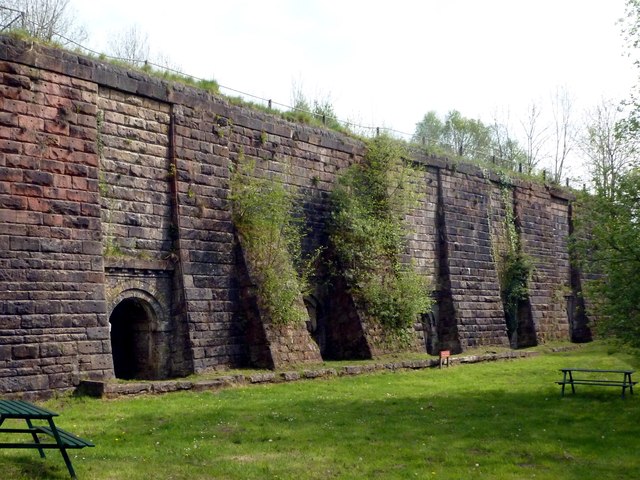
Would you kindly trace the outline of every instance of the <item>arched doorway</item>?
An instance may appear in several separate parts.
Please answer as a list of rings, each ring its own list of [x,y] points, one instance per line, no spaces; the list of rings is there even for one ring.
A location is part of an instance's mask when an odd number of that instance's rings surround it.
[[[149,303],[140,298],[130,297],[123,300],[114,308],[109,320],[111,328],[110,334],[115,376],[121,379],[151,379],[156,378],[157,362],[154,358],[153,333],[153,327],[156,323],[156,314]]]
[[[326,354],[326,318],[325,318],[318,300],[312,295],[304,297],[304,303],[308,313],[309,318],[306,325],[308,331],[318,346],[322,357]]]

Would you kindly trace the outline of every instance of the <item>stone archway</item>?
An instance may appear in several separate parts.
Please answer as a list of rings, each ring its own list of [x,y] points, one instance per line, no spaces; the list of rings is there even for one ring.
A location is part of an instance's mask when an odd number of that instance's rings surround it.
[[[327,334],[326,319],[320,304],[315,296],[310,295],[303,298],[308,313],[307,330],[320,349],[321,356],[326,355],[326,338]]]
[[[156,379],[166,377],[164,363],[166,358],[165,347],[167,340],[164,336],[162,326],[164,322],[162,312],[156,300],[146,292],[137,290],[128,290],[120,293],[118,300],[109,317],[111,343],[115,377],[123,379]]]

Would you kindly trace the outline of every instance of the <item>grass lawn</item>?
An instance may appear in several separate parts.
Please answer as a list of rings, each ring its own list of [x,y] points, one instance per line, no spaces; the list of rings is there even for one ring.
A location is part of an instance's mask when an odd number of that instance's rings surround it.
[[[543,354],[534,358],[479,364],[458,365],[447,369],[376,373],[368,375],[236,388],[214,393],[185,392],[114,400],[58,398],[44,405],[60,414],[57,425],[93,441],[97,447],[69,452],[80,480],[109,479],[143,480],[162,479],[408,479],[640,479],[640,386],[635,395],[621,399],[621,389],[577,386],[578,393],[560,398],[559,368],[573,366],[597,368],[634,368],[639,360],[623,354],[609,355],[606,345],[594,343],[569,352]],[[0,450],[0,479],[69,479],[61,456],[54,450],[42,461],[35,450]]]

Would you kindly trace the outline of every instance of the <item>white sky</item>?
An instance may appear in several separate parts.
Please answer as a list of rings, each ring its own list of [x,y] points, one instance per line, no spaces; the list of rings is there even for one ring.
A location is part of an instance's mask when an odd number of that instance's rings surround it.
[[[623,56],[624,45],[617,20],[624,15],[624,0],[235,0],[185,0],[177,1],[155,0],[71,0],[71,4],[90,35],[89,46],[100,51],[108,50],[108,38],[134,25],[147,34],[152,53],[165,55],[182,71],[195,77],[214,78],[224,86],[290,105],[294,83],[311,99],[329,98],[340,118],[372,126],[388,127],[411,134],[425,113],[433,109],[442,115],[455,108],[465,115],[491,124],[496,114],[502,122],[516,124],[532,101],[544,107],[557,87],[565,87],[574,99],[575,117],[604,98],[622,99],[628,96],[637,75],[629,59]]]

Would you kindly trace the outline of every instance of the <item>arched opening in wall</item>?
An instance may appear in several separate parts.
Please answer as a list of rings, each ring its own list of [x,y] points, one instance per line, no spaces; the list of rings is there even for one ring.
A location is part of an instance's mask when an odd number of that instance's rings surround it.
[[[571,341],[577,343],[591,342],[593,340],[589,319],[586,314],[584,298],[582,295],[573,294],[566,297],[567,307],[567,313],[569,328],[569,332]]]
[[[326,351],[326,339],[327,333],[326,318],[322,311],[320,304],[316,298],[312,296],[304,297],[304,303],[308,313],[309,319],[307,322],[307,329],[310,334],[319,347],[321,355],[324,359]]]
[[[510,344],[513,349],[530,347],[537,345],[537,337],[534,324],[530,300],[528,299],[518,302],[517,310],[511,313],[505,312],[505,317]]]
[[[118,379],[155,379],[156,364],[153,360],[153,341],[152,334],[153,326],[156,322],[156,315],[150,304],[141,298],[126,298],[115,307],[109,319],[111,328],[110,335],[115,375]]]
[[[438,355],[438,306],[435,302],[431,311],[421,316],[421,321],[426,352],[433,355]]]

